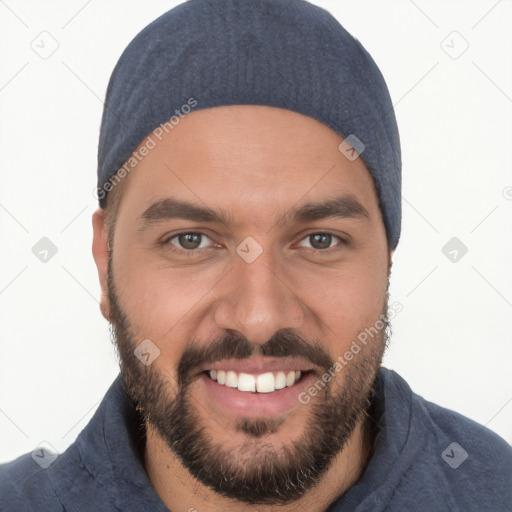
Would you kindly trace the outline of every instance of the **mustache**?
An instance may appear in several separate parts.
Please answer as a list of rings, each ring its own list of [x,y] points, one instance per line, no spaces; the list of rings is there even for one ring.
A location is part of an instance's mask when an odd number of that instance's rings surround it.
[[[178,382],[181,388],[186,386],[199,366],[215,362],[224,359],[248,359],[254,356],[273,357],[271,358],[298,357],[308,360],[316,366],[326,370],[334,364],[329,354],[318,340],[308,341],[292,328],[284,328],[279,330],[263,345],[255,345],[242,335],[231,331],[225,335],[205,345],[201,346],[197,341],[193,341],[183,352],[178,365]]]

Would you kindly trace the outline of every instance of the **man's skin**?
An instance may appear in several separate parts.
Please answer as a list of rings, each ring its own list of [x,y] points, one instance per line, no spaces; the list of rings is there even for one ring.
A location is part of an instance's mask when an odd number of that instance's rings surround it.
[[[184,350],[192,339],[203,345],[229,331],[240,333],[256,346],[265,344],[279,329],[293,328],[307,339],[318,339],[333,360],[345,353],[361,331],[374,324],[385,307],[391,255],[373,181],[361,158],[350,161],[337,148],[343,139],[329,127],[313,119],[291,111],[263,106],[223,106],[187,114],[132,171],[123,193],[115,229],[112,264],[118,298],[138,342],[150,338],[161,351],[150,368],[168,377],[167,395],[176,396],[176,367]],[[199,372],[189,388],[197,416],[212,439],[234,454],[232,464],[250,469],[262,441],[277,454],[300,438],[311,417],[311,405],[324,398],[320,392],[305,406],[296,397],[323,374],[315,367],[314,372],[292,386],[296,393],[276,405],[271,393],[249,393],[222,387]],[[320,481],[296,501],[277,505],[247,505],[218,494],[192,476],[151,423],[147,425],[145,468],[155,489],[170,511],[185,511],[192,507],[198,511],[287,510],[322,511],[358,479],[368,459],[370,439],[365,433],[362,417]],[[143,227],[140,216],[156,200],[171,197],[224,212],[230,223],[194,221],[175,218]],[[318,202],[344,195],[352,196],[368,211],[368,216],[330,217],[304,222],[289,220],[284,216],[305,203]],[[102,208],[93,213],[93,252],[102,288],[101,309],[109,321],[107,226]],[[239,417],[283,419],[277,431],[258,439],[233,428]],[[264,251],[249,264],[235,250],[248,236],[254,238]],[[186,251],[173,234],[204,232],[199,249]],[[335,235],[328,249],[312,245],[315,232]],[[211,388],[241,395],[241,403],[220,400]],[[345,370],[337,372],[333,388],[347,386]],[[267,358],[250,358],[250,362],[261,364],[263,374]],[[383,350],[383,337],[370,349]],[[243,456],[236,450],[249,440]],[[298,369],[305,368],[306,362],[297,360]]]

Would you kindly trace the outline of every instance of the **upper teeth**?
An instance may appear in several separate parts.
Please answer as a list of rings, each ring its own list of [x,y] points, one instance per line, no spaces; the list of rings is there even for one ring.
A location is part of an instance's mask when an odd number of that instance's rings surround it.
[[[234,388],[238,388],[238,391],[268,393],[288,386],[292,386],[301,376],[301,371],[297,370],[292,370],[287,372],[279,371],[275,374],[271,372],[255,375],[244,373],[237,373],[233,371],[215,370],[210,370],[209,375],[212,380],[216,380],[219,384]]]

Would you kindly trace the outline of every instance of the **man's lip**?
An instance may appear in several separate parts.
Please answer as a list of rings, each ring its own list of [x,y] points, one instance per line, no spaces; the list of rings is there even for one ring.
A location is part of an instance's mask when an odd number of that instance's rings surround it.
[[[308,373],[304,374],[299,381],[292,385],[269,393],[245,392],[219,384],[202,373],[197,380],[199,399],[203,398],[206,402],[205,407],[209,414],[215,418],[221,415],[238,418],[242,416],[253,419],[273,417],[289,413],[302,406],[299,397],[315,380],[314,374]]]
[[[314,367],[311,362],[298,358],[283,357],[283,358],[256,357],[248,359],[224,359],[202,365],[199,369],[198,373],[210,370],[217,370],[233,371],[237,373],[260,374],[268,372],[284,371],[299,370],[303,372],[312,371]]]

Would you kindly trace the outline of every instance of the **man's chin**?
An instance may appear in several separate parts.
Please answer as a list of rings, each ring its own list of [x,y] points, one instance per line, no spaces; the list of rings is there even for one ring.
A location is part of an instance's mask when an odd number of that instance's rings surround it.
[[[247,461],[257,456],[263,448],[271,449],[274,455],[289,452],[293,447],[294,443],[300,442],[307,425],[303,418],[298,419],[294,417],[256,418],[239,417],[225,424],[221,424],[210,418],[205,418],[198,414],[197,424],[211,444],[220,447],[227,453],[237,454],[238,457],[247,455]]]

